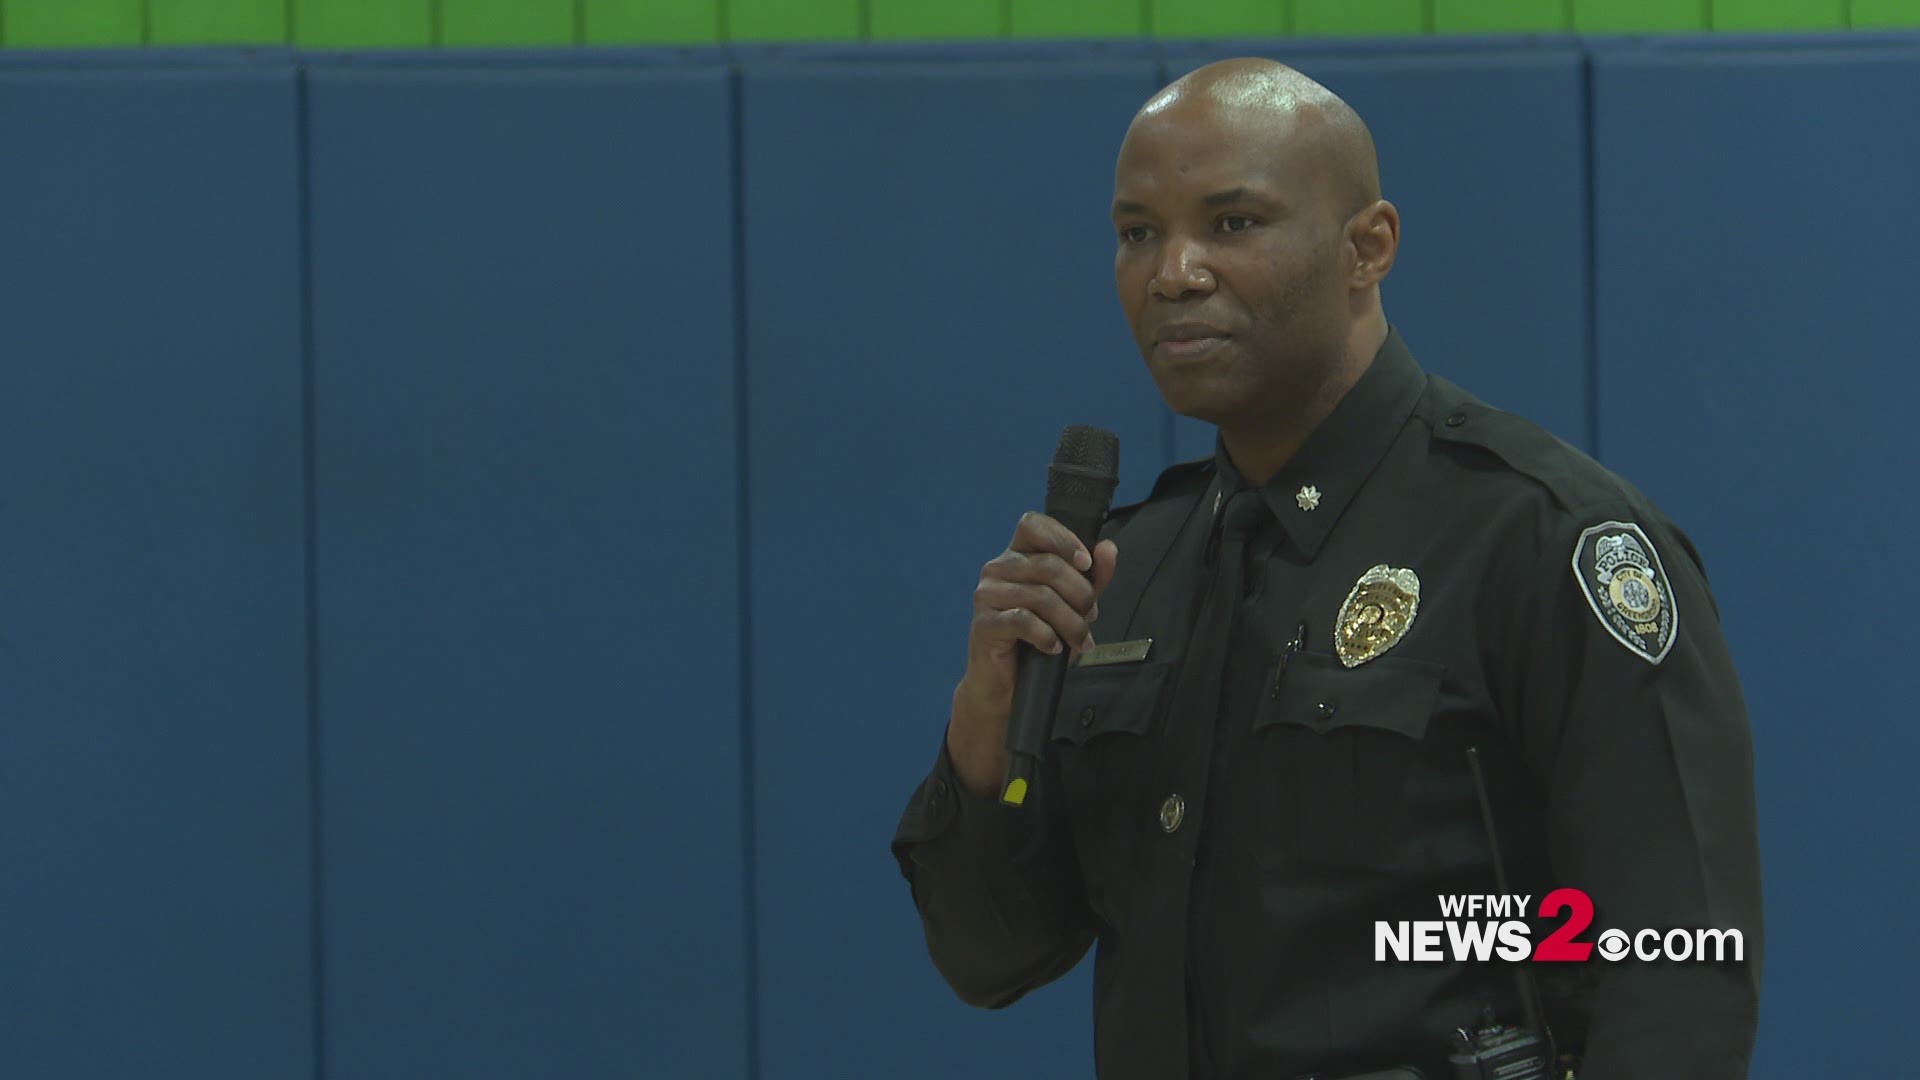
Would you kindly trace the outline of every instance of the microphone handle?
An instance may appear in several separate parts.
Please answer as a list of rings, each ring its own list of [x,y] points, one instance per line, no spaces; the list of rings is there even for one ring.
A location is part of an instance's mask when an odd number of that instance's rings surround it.
[[[1010,806],[1023,806],[1044,753],[1050,727],[1073,653],[1069,646],[1056,655],[1043,653],[1024,641],[1017,648],[1016,682],[1006,735],[1009,762],[1000,802]],[[1091,554],[1108,509],[1108,501],[1089,499],[1049,500],[1046,512],[1071,530]]]

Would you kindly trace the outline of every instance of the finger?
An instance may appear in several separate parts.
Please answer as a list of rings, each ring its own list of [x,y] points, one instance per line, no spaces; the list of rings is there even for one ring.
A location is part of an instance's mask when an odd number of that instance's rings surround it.
[[[1084,612],[1092,603],[1095,597],[1094,586],[1085,575],[1073,570],[1069,563],[1054,554],[1025,554],[1017,552],[1005,552],[982,569],[982,580],[991,579],[1050,587],[1078,612]]]
[[[1093,551],[1092,586],[1096,598],[1109,585],[1117,571],[1118,548],[1114,540],[1103,540],[1098,543]]]
[[[1006,645],[1024,641],[1043,653],[1056,654],[1064,647],[1061,639],[1051,626],[1032,611],[1022,608],[985,612],[977,617],[974,624],[976,636],[983,646]]]
[[[1083,571],[1091,567],[1091,557],[1077,537],[1056,519],[1037,512],[1028,512],[1019,519],[1010,549],[1025,553],[1052,553]]]
[[[1053,590],[1043,585],[1024,584],[986,579],[975,588],[975,611],[986,612],[1023,609],[1036,615],[1048,624],[1060,640],[1077,645],[1083,643],[1088,633],[1088,623],[1082,615],[1071,607]]]

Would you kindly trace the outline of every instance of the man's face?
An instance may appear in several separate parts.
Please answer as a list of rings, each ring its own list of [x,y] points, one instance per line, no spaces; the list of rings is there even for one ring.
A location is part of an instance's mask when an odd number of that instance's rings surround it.
[[[1175,412],[1218,424],[1247,422],[1314,390],[1341,355],[1350,325],[1344,221],[1330,206],[1328,185],[1313,167],[1314,133],[1235,123],[1205,101],[1182,101],[1135,120],[1117,163],[1113,220],[1118,239],[1115,270],[1119,298],[1138,346],[1163,397]]]

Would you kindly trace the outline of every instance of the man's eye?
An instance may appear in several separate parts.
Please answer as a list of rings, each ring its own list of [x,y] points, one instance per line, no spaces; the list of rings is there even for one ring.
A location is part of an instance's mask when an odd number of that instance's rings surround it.
[[[1128,243],[1141,243],[1148,239],[1151,231],[1144,225],[1130,225],[1120,228],[1119,235],[1121,240]]]
[[[1222,232],[1238,232],[1251,228],[1256,223],[1252,218],[1242,215],[1228,215],[1220,219],[1219,226]]]

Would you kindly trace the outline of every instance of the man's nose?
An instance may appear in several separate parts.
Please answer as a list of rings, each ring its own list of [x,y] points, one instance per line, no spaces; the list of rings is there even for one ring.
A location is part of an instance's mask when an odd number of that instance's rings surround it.
[[[1184,240],[1172,240],[1163,247],[1160,261],[1150,285],[1151,292],[1157,299],[1178,300],[1210,293],[1215,285],[1214,274],[1207,268],[1205,248],[1200,244]]]

